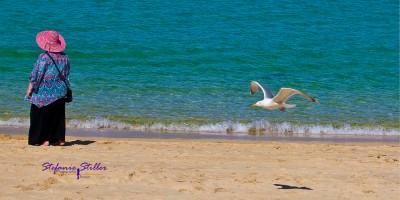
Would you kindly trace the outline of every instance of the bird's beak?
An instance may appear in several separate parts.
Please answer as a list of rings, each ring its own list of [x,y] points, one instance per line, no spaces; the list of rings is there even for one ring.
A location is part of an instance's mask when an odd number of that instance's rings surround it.
[[[252,104],[252,107],[256,107],[257,105],[256,104]]]

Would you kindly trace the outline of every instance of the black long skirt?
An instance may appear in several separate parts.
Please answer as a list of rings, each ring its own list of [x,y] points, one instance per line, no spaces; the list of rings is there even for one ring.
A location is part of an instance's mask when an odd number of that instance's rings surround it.
[[[56,143],[60,141],[65,141],[65,132],[66,128],[65,117],[65,102],[62,98],[46,106],[39,108],[33,104],[31,105],[30,118],[30,123],[28,145],[39,145],[48,140],[51,143]]]

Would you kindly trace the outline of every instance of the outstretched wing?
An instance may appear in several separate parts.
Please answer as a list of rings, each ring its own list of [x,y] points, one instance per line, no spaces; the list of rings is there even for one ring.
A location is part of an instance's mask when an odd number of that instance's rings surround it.
[[[267,88],[263,87],[262,85],[255,81],[252,81],[250,85],[250,93],[253,94],[258,92],[258,88],[259,86],[262,90],[264,94],[264,99],[268,98],[270,99],[274,98],[274,96],[271,91]]]
[[[273,99],[276,103],[283,103],[292,96],[296,94],[298,94],[300,95],[304,98],[312,102],[318,103],[318,101],[310,96],[303,93],[297,90],[289,88],[281,88],[279,92]]]

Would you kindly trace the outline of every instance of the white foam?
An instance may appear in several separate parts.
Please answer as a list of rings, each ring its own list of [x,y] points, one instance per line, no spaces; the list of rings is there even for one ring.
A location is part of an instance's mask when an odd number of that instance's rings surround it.
[[[11,126],[26,127],[30,125],[30,123],[29,119],[15,118],[11,118],[7,120],[0,120],[0,126]]]
[[[90,129],[104,129],[123,130],[146,131],[182,132],[186,132],[225,134],[229,133],[242,134],[252,134],[256,135],[269,134],[281,134],[285,135],[290,134],[300,135],[315,134],[344,135],[342,134],[357,135],[389,135],[396,136],[400,135],[400,129],[396,128],[385,128],[380,126],[368,127],[355,127],[348,125],[344,125],[339,127],[335,127],[332,125],[327,125],[309,124],[305,125],[293,124],[288,122],[276,123],[271,123],[265,120],[254,121],[250,123],[244,123],[229,121],[201,125],[185,124],[167,124],[161,123],[147,124],[135,126],[129,124],[111,120],[106,118],[96,118],[89,120],[69,120],[67,124],[67,128]],[[29,119],[13,118],[6,120],[0,120],[0,126],[6,126],[29,127]]]
[[[108,129],[125,130],[129,130],[133,129],[133,126],[131,125],[115,121],[110,120],[106,118],[97,118],[95,119],[82,121],[73,119],[68,122],[67,126],[72,128],[89,129]]]

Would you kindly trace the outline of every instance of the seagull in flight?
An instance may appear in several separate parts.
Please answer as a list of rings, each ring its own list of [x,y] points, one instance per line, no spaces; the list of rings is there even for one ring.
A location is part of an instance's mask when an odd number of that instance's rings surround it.
[[[269,89],[263,86],[259,83],[255,81],[252,81],[250,85],[250,93],[253,94],[258,92],[258,87],[259,89],[260,87],[264,94],[264,98],[261,102],[260,100],[251,106],[255,106],[265,108],[271,110],[278,109],[278,107],[281,111],[285,111],[286,108],[292,108],[296,106],[296,105],[291,104],[287,104],[284,102],[294,95],[297,94],[301,95],[305,99],[315,103],[319,103],[318,101],[310,96],[303,93],[295,89],[289,88],[281,88],[278,94],[275,97]]]

